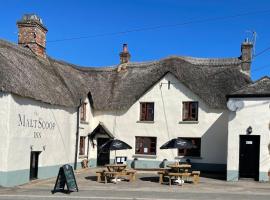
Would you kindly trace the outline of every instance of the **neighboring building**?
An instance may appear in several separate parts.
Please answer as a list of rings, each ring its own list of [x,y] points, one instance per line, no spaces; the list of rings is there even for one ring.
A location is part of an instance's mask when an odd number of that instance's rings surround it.
[[[270,166],[270,77],[263,77],[263,78],[228,95],[229,100],[228,107],[232,110],[229,114],[228,148],[227,169],[227,180],[237,180],[241,177],[254,177],[256,180],[265,181],[269,180],[268,174]]]
[[[130,62],[130,54],[126,44],[120,54],[120,64],[116,66],[103,68],[81,67],[53,59],[46,54],[46,35],[47,29],[39,18],[35,15],[26,15],[18,22],[19,34],[19,45],[0,40],[0,104],[1,108],[0,115],[1,142],[0,147],[0,186],[11,186],[25,183],[32,179],[56,176],[59,166],[68,163],[80,168],[82,160],[87,159],[90,167],[101,166],[114,160],[114,153],[99,151],[99,147],[110,138],[117,138],[124,141],[132,146],[132,150],[117,151],[117,156],[126,156],[128,164],[136,168],[155,168],[163,166],[167,162],[190,159],[193,167],[199,170],[226,172],[226,164],[228,163],[228,180],[235,180],[237,176],[236,156],[231,160],[227,158],[231,153],[228,149],[237,153],[236,146],[232,129],[239,129],[231,118],[232,112],[226,108],[227,100],[225,96],[253,83],[250,78],[250,71],[252,44],[246,41],[241,45],[241,57],[219,59],[207,59],[175,56],[152,62],[136,63]],[[191,150],[159,150],[162,144],[175,137],[182,137],[190,140],[199,148]],[[267,173],[270,166],[267,162],[259,171]],[[262,134],[269,134],[269,130],[264,129]],[[266,180],[265,173],[259,180]],[[267,103],[269,108],[269,100],[261,99]],[[256,121],[258,125],[262,122]],[[255,125],[250,124],[254,129]]]

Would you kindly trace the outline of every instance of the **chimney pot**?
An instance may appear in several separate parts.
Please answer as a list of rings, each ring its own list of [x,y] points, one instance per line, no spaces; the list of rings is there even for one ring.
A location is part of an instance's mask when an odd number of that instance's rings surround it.
[[[127,44],[123,44],[123,52],[127,53],[128,51],[128,45]]]
[[[128,50],[128,45],[127,44],[123,44],[123,51],[119,54],[120,56],[120,62],[121,64],[126,63],[128,63],[130,60],[131,55],[130,54]]]

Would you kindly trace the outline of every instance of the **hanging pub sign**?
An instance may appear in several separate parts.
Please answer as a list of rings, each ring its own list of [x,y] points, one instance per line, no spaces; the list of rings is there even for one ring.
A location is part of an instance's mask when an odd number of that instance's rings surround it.
[[[68,193],[77,191],[78,193],[78,187],[76,181],[76,180],[73,169],[71,165],[66,164],[61,167],[60,167],[59,171],[55,184],[54,188],[52,192],[53,194],[56,192],[64,192]],[[67,190],[65,190],[65,186],[67,186]]]

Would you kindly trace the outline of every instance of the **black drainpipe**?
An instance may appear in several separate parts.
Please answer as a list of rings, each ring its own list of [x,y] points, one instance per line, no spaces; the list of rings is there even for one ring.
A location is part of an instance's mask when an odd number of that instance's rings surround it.
[[[77,109],[77,123],[76,134],[76,138],[75,151],[75,155],[74,170],[78,169],[77,168],[77,160],[78,148],[79,132],[79,128],[80,118],[79,120],[80,115],[79,117],[80,112],[80,108],[82,104],[82,99],[80,99],[80,103]]]

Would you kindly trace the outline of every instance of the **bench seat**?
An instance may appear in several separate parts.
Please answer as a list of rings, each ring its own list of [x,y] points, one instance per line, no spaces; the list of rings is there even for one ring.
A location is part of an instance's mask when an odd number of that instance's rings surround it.
[[[116,178],[116,179],[120,177],[124,177],[128,179],[131,183],[131,181],[135,181],[136,179],[136,170],[125,170],[121,172],[113,172],[105,171],[104,174],[105,182],[106,184],[108,179],[106,178]]]

